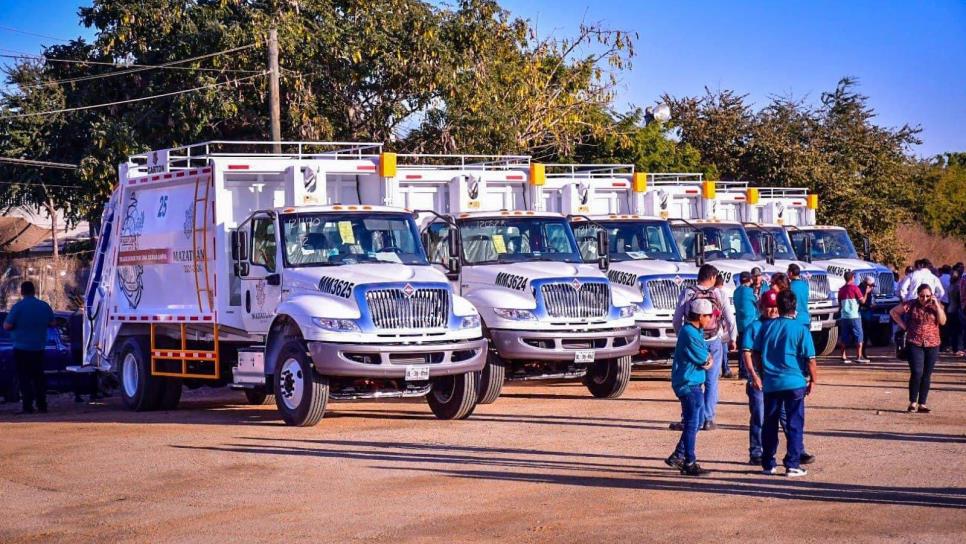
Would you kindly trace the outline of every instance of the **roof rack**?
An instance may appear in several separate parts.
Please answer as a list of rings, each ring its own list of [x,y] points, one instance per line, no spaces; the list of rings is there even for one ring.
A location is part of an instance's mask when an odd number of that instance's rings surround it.
[[[647,173],[647,182],[649,185],[662,186],[689,184],[700,184],[703,180],[703,174],[699,173]]]
[[[167,166],[172,169],[197,167],[206,165],[208,159],[222,157],[280,159],[340,159],[353,160],[376,157],[382,152],[382,144],[369,142],[286,141],[281,142],[265,141],[247,141],[213,140],[166,149],[156,150],[130,156],[128,161],[134,169],[142,169],[149,161],[149,156],[154,153],[167,152]],[[272,148],[277,145],[282,149],[279,153],[275,153]]]
[[[634,164],[545,164],[546,176],[558,178],[562,177],[575,178],[608,178],[618,176],[628,176],[634,174]]]
[[[759,187],[758,190],[760,198],[805,198],[809,194],[807,188],[802,188],[798,187],[794,188],[790,187]]]
[[[485,155],[463,154],[397,154],[397,169],[422,169],[427,168],[456,169],[503,170],[529,168],[531,161],[531,155]]]

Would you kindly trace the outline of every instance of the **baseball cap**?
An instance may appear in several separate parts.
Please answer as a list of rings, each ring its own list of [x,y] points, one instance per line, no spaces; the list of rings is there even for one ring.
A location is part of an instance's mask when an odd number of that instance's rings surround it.
[[[777,308],[777,300],[778,292],[774,290],[769,290],[762,294],[760,301],[761,308]]]
[[[740,283],[744,283],[751,280],[751,275],[750,273],[746,271],[742,271],[739,275],[739,281]]]
[[[751,276],[755,277],[763,275],[762,274],[762,270],[758,267],[753,267],[751,270]]]
[[[713,307],[711,301],[707,299],[696,299],[691,302],[690,308],[690,312],[697,315],[709,315],[713,313]]]

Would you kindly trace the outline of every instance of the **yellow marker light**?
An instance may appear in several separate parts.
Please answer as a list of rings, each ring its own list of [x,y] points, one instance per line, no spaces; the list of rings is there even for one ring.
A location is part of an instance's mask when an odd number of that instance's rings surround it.
[[[397,173],[397,154],[392,152],[384,152],[380,154],[378,174],[382,177],[395,177]]]
[[[632,188],[634,192],[642,193],[647,191],[647,174],[643,172],[635,172],[632,176]]]
[[[806,204],[808,209],[817,210],[818,208],[818,195],[814,194],[810,194],[812,195],[807,195]]]
[[[716,185],[714,181],[704,181],[702,184],[702,194],[703,198],[708,199],[712,199],[716,198]]]
[[[536,186],[544,186],[546,179],[545,165],[540,163],[533,163],[530,165],[529,180],[530,184]]]
[[[758,188],[749,188],[746,192],[746,200],[748,204],[758,204],[760,196]]]

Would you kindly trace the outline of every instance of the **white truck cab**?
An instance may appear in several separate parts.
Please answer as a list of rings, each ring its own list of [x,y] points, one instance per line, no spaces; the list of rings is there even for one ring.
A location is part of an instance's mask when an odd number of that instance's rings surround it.
[[[759,218],[781,225],[788,234],[792,248],[798,258],[827,271],[830,291],[834,297],[845,282],[843,275],[848,270],[854,271],[856,284],[860,285],[869,277],[873,278],[875,287],[871,307],[871,322],[866,323],[868,341],[875,345],[888,345],[891,341],[891,319],[888,311],[900,301],[894,291],[895,283],[893,272],[884,265],[870,261],[867,240],[861,256],[856,250],[847,231],[842,227],[817,225],[816,212],[818,205],[818,195],[811,194],[804,188],[760,187],[757,191]]]
[[[546,176],[542,165],[530,163],[529,157],[514,157],[398,155],[396,176],[388,179],[387,202],[416,211],[422,219],[425,243],[432,262],[450,274],[455,289],[479,310],[490,349],[487,362],[480,376],[479,403],[489,403],[497,399],[505,379],[580,378],[595,397],[610,398],[621,396],[629,381],[632,355],[638,353],[638,332],[634,325],[632,305],[615,292],[602,269],[607,267],[606,259],[589,265],[582,260],[572,229],[564,216],[544,206],[540,188]]]
[[[268,144],[247,142],[209,142],[134,156],[120,166],[119,184],[106,208],[86,301],[85,362],[118,374],[124,403],[137,411],[176,407],[183,386],[228,385],[245,390],[250,403],[274,403],[289,425],[314,425],[323,416],[328,400],[425,396],[436,417],[453,419],[469,417],[477,401],[476,373],[482,370],[487,353],[478,313],[427,260],[414,216],[406,210],[385,206],[341,205],[344,193],[362,194],[377,189],[385,167],[379,144],[295,142],[273,152]]]

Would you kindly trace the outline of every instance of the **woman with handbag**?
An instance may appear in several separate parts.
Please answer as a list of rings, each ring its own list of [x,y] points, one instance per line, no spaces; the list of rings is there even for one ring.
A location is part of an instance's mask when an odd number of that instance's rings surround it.
[[[905,332],[910,370],[909,391],[909,412],[929,413],[931,410],[926,406],[932,371],[938,359],[940,342],[940,327],[946,323],[946,315],[942,305],[933,295],[932,289],[926,283],[918,286],[916,299],[904,302],[891,310],[890,315],[899,328]]]

